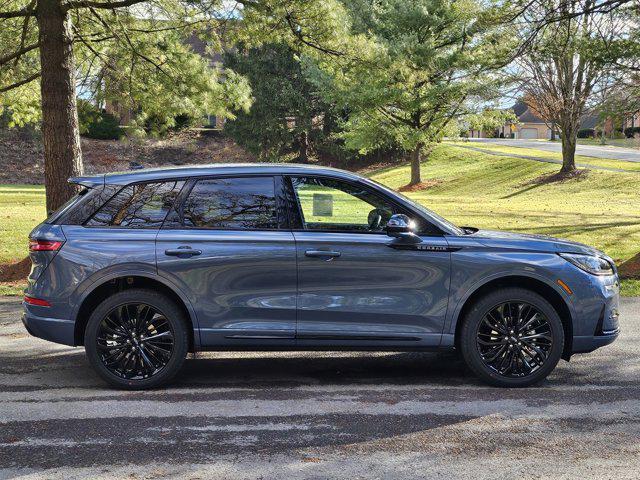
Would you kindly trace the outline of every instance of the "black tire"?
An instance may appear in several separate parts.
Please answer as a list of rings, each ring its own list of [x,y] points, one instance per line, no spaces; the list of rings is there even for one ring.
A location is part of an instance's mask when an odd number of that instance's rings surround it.
[[[485,382],[491,385],[501,387],[525,387],[538,383],[547,377],[556,366],[561,357],[564,345],[564,332],[562,322],[558,314],[551,304],[538,294],[529,290],[520,288],[502,288],[482,297],[474,304],[464,317],[460,337],[460,346],[464,360],[470,369]]]
[[[86,325],[84,341],[87,356],[92,366],[101,377],[111,385],[122,389],[137,390],[156,388],[169,382],[178,372],[182,366],[188,352],[189,338],[187,321],[181,309],[171,300],[162,294],[147,289],[132,289],[117,293],[107,298],[93,311]]]

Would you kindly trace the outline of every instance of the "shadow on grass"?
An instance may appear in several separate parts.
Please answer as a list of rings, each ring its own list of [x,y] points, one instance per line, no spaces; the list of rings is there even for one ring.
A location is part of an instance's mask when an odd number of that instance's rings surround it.
[[[526,187],[511,194],[501,197],[501,199],[508,199],[528,192],[534,189],[545,185],[565,183],[569,181],[580,181],[586,179],[589,170],[574,170],[576,171],[565,173],[567,172],[557,172],[549,174],[545,174],[535,178],[530,181],[523,184],[520,186]]]

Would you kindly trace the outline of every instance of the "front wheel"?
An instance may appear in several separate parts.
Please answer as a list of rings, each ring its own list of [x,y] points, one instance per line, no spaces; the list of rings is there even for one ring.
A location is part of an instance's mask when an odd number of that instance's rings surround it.
[[[85,331],[85,347],[87,356],[94,369],[104,380],[116,387],[134,390],[158,387],[170,381],[183,365],[188,349],[188,332],[184,315],[177,305],[165,296],[153,291],[142,289],[131,289],[114,294],[103,301],[90,316]]]
[[[551,304],[541,296],[529,290],[517,288],[504,288],[483,297],[475,303],[463,320],[460,341],[460,345],[465,362],[476,375],[491,385],[502,387],[525,387],[536,383],[546,378],[555,367],[561,357],[564,345],[564,331],[560,317]]]

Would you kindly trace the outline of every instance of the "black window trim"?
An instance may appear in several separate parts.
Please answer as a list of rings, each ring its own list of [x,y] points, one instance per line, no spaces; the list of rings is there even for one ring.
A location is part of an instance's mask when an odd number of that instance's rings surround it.
[[[419,235],[427,236],[443,236],[446,234],[441,229],[426,218],[420,213],[399,202],[385,192],[379,190],[375,187],[359,181],[325,174],[306,173],[284,174],[286,185],[290,225],[300,225],[299,227],[291,228],[292,232],[333,233],[341,233],[371,235],[388,235],[385,231],[380,231],[344,230],[340,229],[330,230],[314,230],[304,228],[302,221],[303,216],[300,210],[301,206],[294,187],[293,186],[292,178],[313,178],[326,179],[341,182],[355,187],[362,188],[379,197],[401,210],[408,212],[422,220],[433,228],[433,232],[425,231],[415,232]]]
[[[115,192],[107,199],[92,213],[81,223],[82,228],[101,229],[143,230],[157,230],[161,229],[169,214],[175,206],[177,200],[181,195],[188,183],[189,178],[181,177],[172,177],[172,178],[148,180],[144,180],[123,184],[108,184],[115,188]],[[168,210],[159,226],[150,227],[144,226],[130,227],[132,226],[110,225],[86,225],[94,216],[100,212],[105,205],[106,205],[126,188],[137,185],[146,185],[156,183],[161,183],[180,182],[180,181],[184,182],[177,195],[173,205]]]
[[[177,197],[172,209],[170,209],[160,229],[165,230],[184,230],[217,231],[255,232],[256,231],[273,232],[290,231],[289,226],[288,217],[283,215],[283,211],[287,211],[288,206],[283,198],[281,193],[282,187],[282,175],[271,172],[265,172],[263,173],[234,173],[196,176],[188,178],[181,192]],[[276,204],[276,219],[277,227],[272,229],[260,228],[232,228],[204,227],[186,226],[183,224],[175,226],[166,224],[170,214],[175,212],[183,223],[182,209],[185,201],[198,181],[231,178],[253,178],[255,177],[271,177],[274,185],[274,196]]]

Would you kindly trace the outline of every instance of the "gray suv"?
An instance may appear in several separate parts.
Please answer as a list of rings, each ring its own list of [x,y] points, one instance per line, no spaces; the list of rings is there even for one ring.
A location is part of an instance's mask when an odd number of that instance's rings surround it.
[[[92,366],[111,385],[138,390],[162,385],[177,374],[188,352],[203,350],[459,350],[472,371],[488,383],[499,386],[526,386],[544,379],[561,359],[611,343],[618,335],[618,277],[612,260],[592,247],[542,236],[522,235],[457,227],[424,207],[375,182],[344,171],[306,166],[262,164],[146,170],[70,179],[81,187],[78,195],[31,232],[29,248],[33,265],[24,299],[24,326],[35,336],[67,345],[84,346]]]

